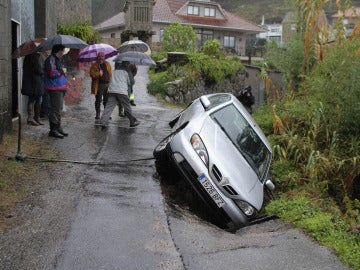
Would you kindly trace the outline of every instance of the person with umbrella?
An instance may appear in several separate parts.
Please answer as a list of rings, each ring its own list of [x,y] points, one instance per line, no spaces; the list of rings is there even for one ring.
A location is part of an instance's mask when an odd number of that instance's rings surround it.
[[[41,57],[40,53],[35,52],[25,56],[23,64],[23,72],[21,94],[28,96],[27,109],[28,116],[27,120],[27,124],[34,125],[32,126],[44,125],[40,119],[40,112],[42,97],[44,93],[43,72],[41,61]]]
[[[108,122],[113,110],[118,103],[121,103],[122,107],[123,107],[125,112],[125,116],[129,119],[130,123],[130,127],[136,127],[141,123],[133,116],[132,112],[128,93],[131,85],[131,83],[128,71],[128,67],[130,63],[128,61],[124,61],[119,65],[115,65],[115,69],[111,78],[110,84],[108,90],[108,101],[100,120],[100,124],[104,130],[107,126]]]
[[[45,76],[44,81],[44,85],[45,89],[49,95],[50,99],[50,108],[49,119],[50,129],[49,136],[57,138],[64,138],[64,136],[68,136],[68,133],[64,132],[61,126],[61,115],[63,108],[64,96],[67,90],[67,84],[66,71],[63,67],[60,61],[61,58],[64,54],[65,48],[62,44],[57,44],[52,47],[51,55],[47,57],[44,64]]]
[[[91,93],[95,95],[95,108],[96,114],[95,119],[100,119],[101,103],[103,103],[104,109],[108,99],[107,94],[111,76],[112,76],[112,71],[111,64],[105,60],[105,55],[102,51],[97,54],[97,61],[92,64],[90,70],[90,77],[92,78],[91,87]]]

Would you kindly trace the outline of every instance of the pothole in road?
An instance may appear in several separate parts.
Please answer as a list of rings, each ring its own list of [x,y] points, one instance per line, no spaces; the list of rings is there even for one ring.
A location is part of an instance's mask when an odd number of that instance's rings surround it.
[[[173,215],[178,216],[187,215],[189,213],[195,215],[199,218],[205,221],[213,224],[222,229],[226,229],[216,222],[216,220],[199,197],[186,181],[179,176],[174,176],[170,179],[165,179],[156,173],[152,177],[160,182],[162,193],[164,197],[167,204],[168,204]],[[181,209],[181,211],[178,210]]]

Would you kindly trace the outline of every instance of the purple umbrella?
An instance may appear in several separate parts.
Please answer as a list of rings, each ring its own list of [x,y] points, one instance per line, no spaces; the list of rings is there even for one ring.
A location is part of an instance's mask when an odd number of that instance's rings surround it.
[[[80,62],[89,62],[96,61],[97,59],[97,54],[101,52],[105,54],[105,59],[109,58],[118,54],[118,52],[115,48],[110,45],[102,43],[97,43],[99,44],[94,44],[86,46],[84,49],[82,49],[78,56],[77,61]]]

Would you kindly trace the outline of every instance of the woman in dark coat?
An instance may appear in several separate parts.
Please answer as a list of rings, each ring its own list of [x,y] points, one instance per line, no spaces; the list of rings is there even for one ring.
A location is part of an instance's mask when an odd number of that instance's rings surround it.
[[[44,125],[40,120],[40,113],[42,97],[44,93],[43,70],[43,66],[41,63],[41,55],[38,53],[33,53],[24,57],[23,68],[22,86],[21,93],[24,95],[28,96],[27,110],[28,116],[27,123],[33,125],[33,126]]]

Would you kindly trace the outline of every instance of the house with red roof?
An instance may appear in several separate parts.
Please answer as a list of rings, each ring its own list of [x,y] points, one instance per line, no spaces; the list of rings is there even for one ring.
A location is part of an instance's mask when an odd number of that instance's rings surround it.
[[[339,11],[331,16],[333,26],[339,19],[341,20],[345,30],[347,36],[350,36],[360,15],[360,7],[353,7],[355,8],[347,9],[344,11]]]
[[[245,55],[245,50],[246,40],[254,37],[258,34],[267,30],[258,25],[223,9],[218,3],[208,0],[154,0],[152,7],[147,9],[150,14],[144,13],[145,9],[139,15],[140,17],[134,16],[126,16],[127,13],[132,11],[131,0],[128,0],[129,4],[125,4],[124,11],[93,27],[101,34],[102,38],[114,46],[118,46],[121,43],[130,39],[138,38],[154,46],[158,43],[162,41],[163,30],[173,22],[178,22],[183,25],[191,25],[198,37],[199,46],[203,45],[207,39],[218,39],[224,49],[240,55]],[[139,29],[136,31],[128,31],[126,26],[130,23],[126,21],[135,18],[141,20],[141,15],[144,16],[144,20],[151,19],[151,31],[142,31]],[[113,43],[119,41],[118,45]]]

